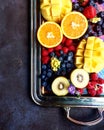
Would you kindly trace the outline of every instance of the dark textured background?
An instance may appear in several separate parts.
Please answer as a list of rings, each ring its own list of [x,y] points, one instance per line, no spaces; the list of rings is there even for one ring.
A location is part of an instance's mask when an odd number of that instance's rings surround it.
[[[83,126],[79,126],[72,123],[67,120],[63,109],[59,108],[55,108],[41,107],[37,106],[32,100],[30,94],[30,90],[29,73],[30,75],[29,64],[30,59],[29,50],[30,46],[29,33],[29,25],[30,27],[29,18],[29,0],[3,0],[1,1],[0,2],[0,130],[90,130],[104,130],[104,121],[103,121],[99,124],[95,126],[89,127]],[[73,116],[77,119],[81,120],[86,120],[95,118],[97,115],[97,111],[93,109],[82,108],[81,110],[76,108],[76,109],[72,110],[72,116]]]

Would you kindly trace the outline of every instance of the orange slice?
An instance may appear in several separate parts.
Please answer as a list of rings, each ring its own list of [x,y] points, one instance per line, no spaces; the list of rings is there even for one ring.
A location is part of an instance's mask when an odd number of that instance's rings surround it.
[[[61,29],[61,28],[57,23],[53,22],[46,22],[42,24],[39,28],[37,34],[38,41],[39,41],[41,45],[47,48],[50,48],[55,47],[61,43],[63,36]]]
[[[61,24],[61,26],[63,33],[67,38],[74,39],[81,38],[79,37],[83,36],[86,31],[88,27],[88,22],[86,18],[83,14],[79,12],[74,11],[72,12],[71,12],[66,15],[65,16],[62,21]]]

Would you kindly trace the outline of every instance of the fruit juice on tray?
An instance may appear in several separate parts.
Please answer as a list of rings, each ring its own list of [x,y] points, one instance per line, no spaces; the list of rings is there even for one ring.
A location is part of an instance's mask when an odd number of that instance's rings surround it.
[[[100,96],[104,94],[104,37],[104,1],[102,0],[100,2],[97,0],[60,0],[51,0],[44,1],[46,0],[40,0],[40,7],[42,18],[44,22],[39,26],[37,33],[37,38],[41,46],[41,92],[43,95],[64,96],[87,96],[96,97]]]

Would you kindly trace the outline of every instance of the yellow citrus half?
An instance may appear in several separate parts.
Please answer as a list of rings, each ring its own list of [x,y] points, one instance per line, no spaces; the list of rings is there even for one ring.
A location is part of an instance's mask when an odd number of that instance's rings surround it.
[[[66,15],[65,16],[62,21],[61,24],[62,31],[63,33],[67,38],[74,39],[81,38],[79,37],[83,36],[86,31],[88,27],[88,22],[86,18],[82,13],[76,11],[72,11],[74,12],[71,12]]]
[[[42,46],[47,47],[45,48],[50,48],[55,47],[61,43],[63,36],[61,29],[61,28],[57,23],[53,22],[46,22],[41,25],[40,26],[38,30],[37,35],[38,40]]]

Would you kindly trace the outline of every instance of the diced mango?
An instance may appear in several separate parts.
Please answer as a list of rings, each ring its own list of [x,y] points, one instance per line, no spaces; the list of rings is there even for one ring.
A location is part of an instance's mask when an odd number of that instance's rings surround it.
[[[75,64],[83,64],[83,57],[76,57],[75,60]]]
[[[87,40],[83,39],[78,46],[78,48],[83,49],[84,49],[86,45],[86,41]]]
[[[84,62],[83,67],[87,72],[90,72],[92,64],[92,59],[90,58],[86,58],[88,57],[84,58]]]
[[[91,50],[87,50],[87,48],[84,52],[84,57],[87,57],[92,58],[93,51]]]
[[[84,52],[84,50],[82,49],[78,49],[76,53],[76,56],[83,56]]]
[[[61,13],[61,9],[59,5],[53,5],[51,9],[52,17],[55,16],[61,16],[59,14]]]
[[[86,71],[90,73],[94,72],[98,72],[102,70],[104,67],[104,43],[101,39],[97,37],[91,36],[92,37],[88,37],[86,43],[84,38],[83,40],[82,40],[78,46],[75,57],[75,64],[77,68],[81,67],[86,70]],[[81,60],[82,59],[84,60]]]
[[[91,36],[93,37],[88,37],[86,45],[86,49],[93,50],[94,43],[95,39],[95,37]]]

